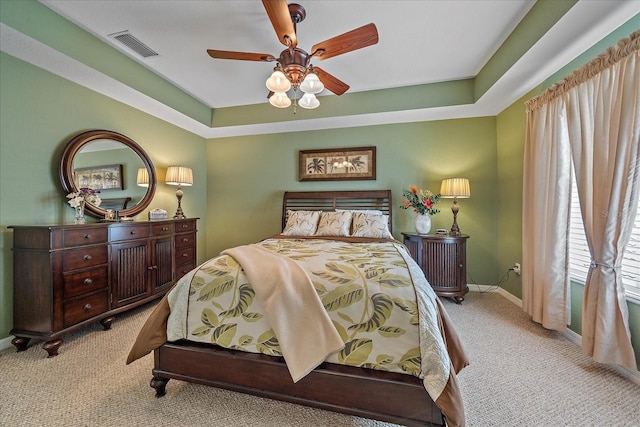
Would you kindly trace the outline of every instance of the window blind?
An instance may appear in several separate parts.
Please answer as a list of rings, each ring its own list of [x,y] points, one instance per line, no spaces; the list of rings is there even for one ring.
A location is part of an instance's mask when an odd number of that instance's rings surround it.
[[[575,177],[572,177],[572,190],[570,220],[569,245],[569,266],[571,279],[585,284],[591,260],[591,258],[586,240],[580,208],[578,195]],[[636,212],[635,220],[630,239],[624,254],[622,264],[622,278],[627,296],[640,301],[640,205]]]

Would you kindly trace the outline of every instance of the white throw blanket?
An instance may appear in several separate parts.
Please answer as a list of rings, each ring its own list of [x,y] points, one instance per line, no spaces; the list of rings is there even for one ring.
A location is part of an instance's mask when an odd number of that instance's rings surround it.
[[[327,358],[331,354],[344,349],[344,343],[326,311],[308,275],[295,261],[255,245],[247,245],[228,249],[222,252],[234,258],[242,267],[266,313],[268,319],[277,338],[289,371],[294,382],[299,381]]]

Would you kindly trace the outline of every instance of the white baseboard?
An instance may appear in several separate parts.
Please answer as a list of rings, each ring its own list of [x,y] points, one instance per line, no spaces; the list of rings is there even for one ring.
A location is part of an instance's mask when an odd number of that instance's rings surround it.
[[[469,285],[470,291],[479,292],[494,292],[499,294],[517,306],[522,308],[522,300],[516,297],[505,290],[496,286],[480,285],[475,285]],[[606,365],[617,371],[621,375],[638,385],[640,385],[640,371],[635,371],[619,365]],[[559,331],[564,337],[579,347],[581,346],[581,336],[574,331],[566,327],[564,331]]]
[[[11,336],[1,339],[0,340],[0,351],[4,350],[8,348],[12,347],[12,346],[11,342],[14,337],[12,336]]]

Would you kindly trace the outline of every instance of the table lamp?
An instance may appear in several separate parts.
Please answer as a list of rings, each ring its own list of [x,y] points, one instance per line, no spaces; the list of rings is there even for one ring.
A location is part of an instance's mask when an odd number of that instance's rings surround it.
[[[459,209],[457,198],[470,198],[470,191],[469,180],[466,178],[449,178],[442,181],[440,193],[442,198],[454,198],[451,209],[453,213],[453,223],[450,232],[450,236],[460,236],[461,234],[457,221],[457,216]]]
[[[191,168],[179,166],[170,166],[167,170],[165,183],[171,185],[177,185],[178,187],[176,194],[178,205],[176,213],[173,217],[175,219],[182,219],[186,218],[181,207],[181,200],[183,196],[182,185],[189,186],[193,185],[193,174]]]

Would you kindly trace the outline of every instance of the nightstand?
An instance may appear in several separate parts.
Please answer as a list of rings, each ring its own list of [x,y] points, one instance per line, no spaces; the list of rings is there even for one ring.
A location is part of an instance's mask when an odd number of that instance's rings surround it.
[[[412,257],[422,269],[427,279],[437,295],[443,297],[451,297],[460,305],[464,299],[464,295],[469,291],[466,281],[466,242],[469,237],[468,235],[455,236],[441,235],[421,235],[414,233],[402,233],[404,237],[403,241],[409,250]]]

